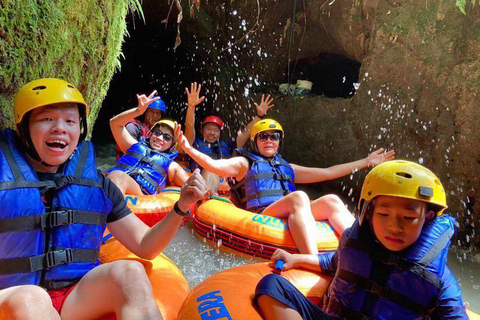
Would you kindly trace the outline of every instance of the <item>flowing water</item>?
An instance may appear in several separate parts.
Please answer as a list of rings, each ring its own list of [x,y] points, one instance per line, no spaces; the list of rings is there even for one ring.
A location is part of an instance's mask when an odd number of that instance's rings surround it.
[[[224,270],[243,265],[258,262],[258,260],[245,258],[230,253],[226,253],[219,249],[214,247],[202,239],[195,235],[191,224],[186,224],[179,229],[175,237],[169,245],[163,252],[167,256],[176,264],[183,273],[189,284],[192,289],[204,280],[217,273]],[[448,266],[450,267],[461,287],[464,301],[470,303],[470,309],[476,313],[480,313],[480,255],[458,253],[452,249],[449,254],[448,261]],[[99,168],[104,172],[114,164],[114,158],[110,155],[114,154],[114,145],[104,145],[96,149],[98,158]]]

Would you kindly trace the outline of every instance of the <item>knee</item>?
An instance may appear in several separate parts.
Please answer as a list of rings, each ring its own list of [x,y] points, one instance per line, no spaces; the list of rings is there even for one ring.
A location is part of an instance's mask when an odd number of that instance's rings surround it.
[[[309,200],[310,202],[308,195],[303,191],[294,191],[289,195],[292,201],[294,206],[297,205],[304,205],[309,204]]]
[[[2,307],[9,316],[9,319],[31,319],[38,318],[38,315],[48,315],[53,309],[51,298],[45,290],[37,286],[29,285],[15,288],[15,291],[3,303]]]
[[[120,260],[112,263],[111,273],[112,281],[120,287],[122,292],[126,295],[137,294],[145,295],[152,294],[153,290],[151,284],[145,271],[144,266],[140,262],[131,260]]]
[[[257,285],[255,290],[256,294],[262,294],[265,292],[277,291],[277,288],[284,288],[281,284],[287,281],[285,278],[277,274],[273,273],[268,275],[267,275],[262,278]]]
[[[344,208],[344,206],[345,206],[343,202],[337,195],[333,194],[329,194],[320,198],[325,205],[329,207],[334,209],[337,208]]]

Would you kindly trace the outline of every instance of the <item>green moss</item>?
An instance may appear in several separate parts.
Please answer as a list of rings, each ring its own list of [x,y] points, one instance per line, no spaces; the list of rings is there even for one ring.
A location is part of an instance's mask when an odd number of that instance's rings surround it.
[[[13,98],[18,89],[24,84],[35,79],[45,77],[56,77],[65,79],[79,88],[90,107],[89,123],[93,125],[114,72],[120,65],[118,58],[121,52],[121,46],[126,29],[125,18],[129,8],[139,9],[138,0],[71,1],[53,0],[3,0],[0,6],[0,82],[0,106],[2,116],[0,123],[2,129],[13,124]]]

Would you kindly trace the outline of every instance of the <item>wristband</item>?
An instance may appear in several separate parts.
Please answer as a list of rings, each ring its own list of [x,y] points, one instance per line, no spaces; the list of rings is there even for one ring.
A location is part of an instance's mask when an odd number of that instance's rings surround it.
[[[257,114],[256,116],[261,119],[262,119],[266,116],[265,115],[261,116]]]
[[[177,201],[174,206],[173,209],[174,212],[179,215],[185,217],[189,216],[191,213],[190,209],[189,211],[188,209],[187,212],[185,212],[181,211],[178,205],[178,201]]]

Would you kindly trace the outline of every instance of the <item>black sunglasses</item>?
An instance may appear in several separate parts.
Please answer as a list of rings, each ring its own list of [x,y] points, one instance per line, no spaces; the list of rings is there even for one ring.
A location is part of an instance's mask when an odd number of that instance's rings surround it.
[[[262,142],[264,142],[268,140],[269,139],[273,142],[278,142],[281,136],[280,132],[276,132],[269,134],[265,132],[260,132],[258,135],[259,140]]]
[[[152,130],[152,135],[154,135],[159,138],[159,137],[163,136],[163,139],[166,141],[164,142],[169,142],[173,140],[173,136],[167,133],[162,132],[160,129],[156,129]]]

